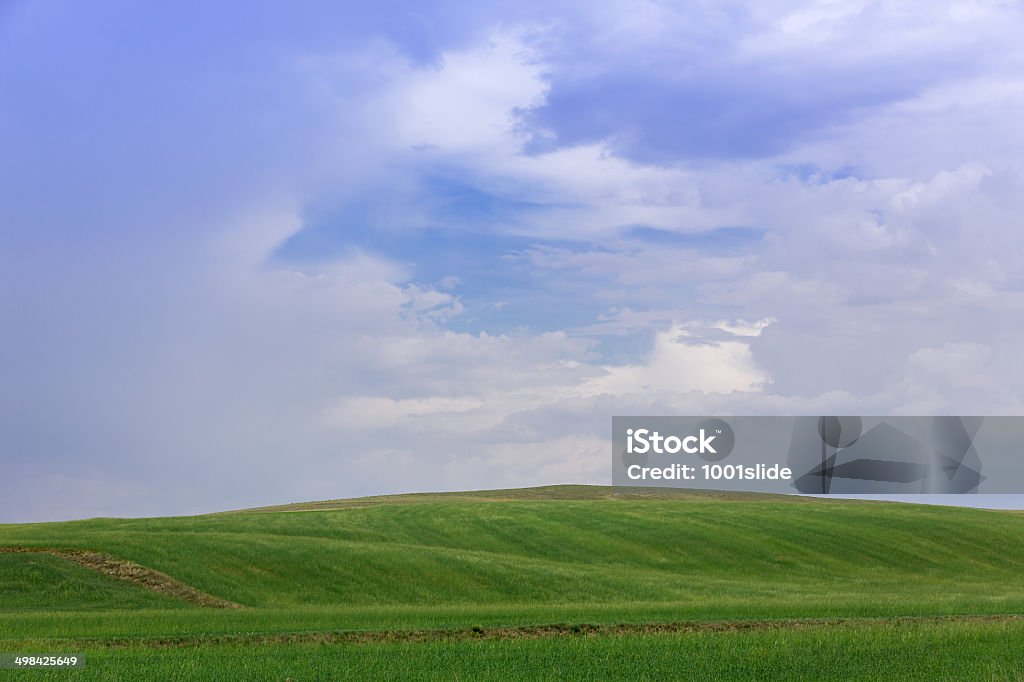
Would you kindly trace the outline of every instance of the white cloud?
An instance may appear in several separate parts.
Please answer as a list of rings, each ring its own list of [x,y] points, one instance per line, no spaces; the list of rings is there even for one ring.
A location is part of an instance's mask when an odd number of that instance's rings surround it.
[[[675,326],[670,331],[656,333],[652,353],[644,364],[623,366],[605,366],[606,375],[588,381],[580,388],[583,395],[643,393],[648,392],[679,392],[700,391],[708,393],[729,393],[735,391],[759,391],[771,378],[756,366],[748,344],[737,341],[702,342],[688,339],[686,332]]]
[[[541,66],[532,50],[515,34],[493,33],[484,45],[465,50],[445,52],[440,66],[407,69],[387,91],[379,106],[396,116],[394,132],[396,144],[407,147],[435,147],[445,153],[479,153],[481,148],[502,149],[507,153],[514,152],[517,141],[513,134],[515,108],[528,107],[543,100],[547,87],[541,77]]]
[[[432,419],[443,419],[455,413],[463,413],[480,408],[483,404],[481,400],[470,398],[448,398],[437,396],[420,399],[396,399],[381,397],[363,396],[342,399],[325,411],[324,422],[329,426],[353,430],[374,430],[393,427],[411,418],[426,417]]]

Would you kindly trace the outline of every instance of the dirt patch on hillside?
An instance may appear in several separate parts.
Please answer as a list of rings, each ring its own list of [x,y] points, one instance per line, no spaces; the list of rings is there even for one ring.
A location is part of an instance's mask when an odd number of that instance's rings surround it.
[[[242,608],[240,605],[200,591],[175,579],[171,576],[128,560],[120,559],[103,553],[87,550],[73,549],[20,547],[0,547],[0,553],[40,553],[54,555],[74,562],[87,568],[121,580],[129,582],[149,590],[199,606],[217,608]]]

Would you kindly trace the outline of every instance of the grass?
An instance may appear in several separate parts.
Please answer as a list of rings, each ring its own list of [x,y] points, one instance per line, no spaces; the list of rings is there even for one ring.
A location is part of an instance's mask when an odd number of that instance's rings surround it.
[[[246,651],[268,672],[296,656],[294,679],[322,679],[312,663],[300,665],[300,651],[355,667],[393,655],[395,661],[464,660],[466,678],[486,678],[493,662],[516,656],[553,666],[535,673],[562,677],[615,649],[663,660],[672,651],[715,651],[726,660],[744,650],[782,659],[779,666],[795,665],[802,639],[820,637],[844,643],[834,655],[864,650],[857,663],[870,678],[872,659],[886,650],[877,633],[889,628],[924,645],[965,636],[973,654],[987,652],[994,665],[1007,663],[998,645],[968,634],[1002,633],[1021,648],[1022,632],[1018,622],[836,624],[746,633],[609,634],[524,640],[394,643],[280,643],[282,635],[362,631],[457,630],[555,624],[678,623],[823,618],[861,618],[1024,613],[1024,516],[983,510],[785,497],[675,493],[613,495],[608,488],[570,486],[535,489],[342,500],[192,517],[100,520],[0,526],[0,546],[93,550],[159,570],[198,590],[246,606],[236,610],[203,609],[181,604],[46,554],[0,554],[0,651],[76,646],[90,652],[90,661],[145,661],[163,672],[209,660],[240,662]],[[238,636],[270,638],[255,648],[238,642]],[[664,665],[652,662],[648,677],[666,676]],[[388,674],[413,677],[408,666]],[[156,649],[155,642],[191,645]],[[66,585],[62,598],[47,585]]]

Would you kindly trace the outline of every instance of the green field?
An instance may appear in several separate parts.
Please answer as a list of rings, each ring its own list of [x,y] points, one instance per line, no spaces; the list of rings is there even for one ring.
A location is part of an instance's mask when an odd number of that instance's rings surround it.
[[[79,671],[0,672],[40,679],[232,679],[493,678],[713,678],[820,677],[1024,679],[1024,560],[1024,515],[957,508],[785,497],[672,493],[615,495],[608,488],[567,486],[516,491],[400,496],[315,503],[193,517],[94,520],[45,524],[0,525],[0,548],[19,548],[17,553],[0,552],[0,652],[85,652],[88,663]],[[237,608],[202,606],[80,565],[60,555],[61,550],[88,550],[158,572]]]

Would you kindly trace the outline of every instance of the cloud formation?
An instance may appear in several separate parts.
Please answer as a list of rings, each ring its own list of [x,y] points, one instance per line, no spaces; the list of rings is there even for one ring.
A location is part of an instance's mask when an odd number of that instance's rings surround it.
[[[199,4],[170,8],[26,1],[0,12],[0,302],[0,430],[6,475],[0,485],[0,522],[108,514],[187,513],[274,502],[386,492],[608,480],[606,442],[612,414],[932,413],[1007,414],[1022,408],[1016,350],[1024,342],[1022,236],[1024,79],[1020,7],[1004,2],[602,3],[600,8],[561,4],[377,4],[360,8],[313,4],[292,12],[257,2],[245,16]]]

